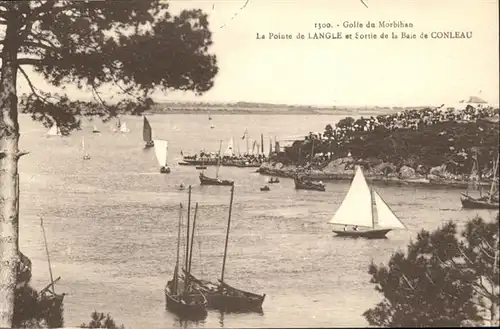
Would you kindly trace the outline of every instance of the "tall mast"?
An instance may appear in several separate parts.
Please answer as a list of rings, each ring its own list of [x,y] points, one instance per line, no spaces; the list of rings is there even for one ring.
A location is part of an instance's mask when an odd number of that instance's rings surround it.
[[[188,268],[186,269],[189,275],[191,272],[192,257],[193,247],[194,237],[196,220],[197,216],[198,208],[198,203],[196,203],[195,208],[193,223],[192,231],[190,248],[189,259]]]
[[[264,156],[264,142],[263,133],[261,133],[261,152]]]
[[[221,162],[221,154],[222,140],[220,140],[219,154],[218,157],[216,169],[216,178],[218,178],[220,164]]]
[[[47,256],[49,271],[51,283],[52,291],[53,294],[57,294],[55,292],[54,285],[53,274],[52,274],[50,258],[49,252],[47,244],[46,236],[43,224],[43,219],[44,218],[40,217],[40,223],[43,235],[45,246]]]
[[[490,191],[490,198],[491,200],[494,191],[494,187],[496,183],[496,174],[498,169],[499,161],[499,153],[497,153],[497,155],[496,164],[494,161],[493,170],[493,180],[491,184]]]
[[[190,218],[191,198],[191,185],[189,186],[188,197],[188,211],[187,222],[186,243],[186,249],[185,264],[185,268],[186,272],[188,270],[189,252],[189,242],[190,222]],[[189,277],[187,274],[185,280],[184,285],[184,289],[185,293],[187,290]]]
[[[182,203],[180,203],[179,214],[178,225],[177,246],[176,264],[175,268],[174,279],[174,289],[173,289],[176,294],[178,293],[178,271],[179,267],[180,249],[181,230],[182,220],[182,214],[183,208]]]
[[[232,208],[234,191],[234,184],[231,188],[231,195],[229,209],[228,221],[227,228],[224,253],[222,268],[221,278],[221,282],[225,281],[224,280],[224,276],[226,259],[227,255],[228,241],[230,229],[231,216],[232,212]]]
[[[249,152],[249,138],[248,133],[247,131],[246,138],[246,153],[248,156]]]
[[[311,152],[310,161],[311,165],[312,165],[314,154],[314,138],[311,138],[312,142]]]

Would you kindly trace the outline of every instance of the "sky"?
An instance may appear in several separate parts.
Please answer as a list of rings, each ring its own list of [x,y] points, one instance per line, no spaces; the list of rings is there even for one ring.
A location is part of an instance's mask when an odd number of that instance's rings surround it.
[[[499,103],[498,2],[493,0],[364,0],[368,9],[358,0],[212,0],[178,0],[170,1],[172,13],[178,13],[181,9],[200,8],[208,13],[214,41],[211,52],[217,54],[219,69],[213,88],[200,97],[188,92],[156,92],[153,98],[157,101],[233,102],[239,101],[331,106],[351,105],[362,106],[402,106],[439,105],[443,103],[455,103],[474,94],[493,104]],[[344,22],[359,22],[365,25],[368,21],[376,23],[380,21],[401,21],[413,24],[414,28],[342,28]],[[443,32],[472,31],[472,39],[420,39],[420,33]],[[337,40],[307,40],[307,34],[315,32],[341,32],[344,38]],[[257,40],[257,33],[265,35],[272,33],[292,34],[293,40]],[[380,33],[399,34],[403,32],[415,33],[418,39],[380,39]],[[64,92],[75,98],[88,99],[92,93],[68,86]],[[374,33],[379,37],[375,40],[346,39],[345,34]],[[55,91],[41,77],[32,75],[36,85],[47,91]],[[319,30],[314,27],[315,23],[330,23],[334,28]],[[21,75],[19,86],[21,92],[29,90]],[[105,98],[110,97],[115,92],[109,89],[103,91]],[[306,40],[294,39],[298,33],[304,33]]]

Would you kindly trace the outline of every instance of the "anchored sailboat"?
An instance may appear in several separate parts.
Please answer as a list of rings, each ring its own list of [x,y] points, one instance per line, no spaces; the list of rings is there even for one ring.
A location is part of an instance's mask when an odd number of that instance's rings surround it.
[[[54,280],[51,265],[50,258],[46,236],[43,224],[43,219],[44,218],[40,217],[40,224],[43,236],[47,258],[49,270],[50,279],[50,283],[39,292],[39,298],[45,299],[50,302],[51,306],[49,310],[50,314],[57,314],[61,312],[62,303],[66,293],[57,294],[55,290],[55,283],[61,279],[61,276]],[[59,323],[54,323],[52,324],[58,327],[63,326],[63,322]]]
[[[168,142],[165,140],[154,140],[154,145],[156,157],[160,167],[160,173],[170,173],[170,169],[167,163],[168,149]]]
[[[231,220],[234,191],[234,185],[231,189],[231,194],[228,219],[222,268],[221,277],[218,285],[207,281],[196,279],[190,272],[190,265],[188,268],[188,272],[184,271],[190,282],[193,282],[198,289],[207,296],[208,302],[208,306],[211,308],[232,312],[245,312],[249,311],[262,312],[262,305],[266,295],[260,295],[238,289],[227,284],[224,280],[225,268],[227,256],[229,236]]]
[[[199,173],[199,178],[202,186],[203,185],[211,185],[226,186],[230,186],[234,185],[234,181],[226,180],[222,180],[218,178],[219,171],[221,164],[221,153],[222,141],[220,141],[219,153],[218,154],[216,172],[216,178],[212,178],[205,176],[203,172]]]
[[[54,123],[47,133],[47,136],[62,136],[60,129],[57,124],[58,123]]]
[[[92,132],[95,133],[100,133],[100,130],[96,127],[98,126],[94,125],[93,128]]]
[[[174,271],[173,280],[169,281],[168,282],[165,288],[166,308],[171,311],[183,317],[196,318],[205,318],[207,315],[207,307],[208,303],[204,294],[190,284],[189,280],[179,280],[180,246],[182,215],[182,203],[180,207],[178,229],[176,263]],[[188,213],[187,226],[186,257],[186,267],[188,267],[189,257],[189,213],[191,197],[191,185],[189,191]]]
[[[152,128],[148,120],[147,120],[146,116],[144,116],[143,127],[143,139],[145,143],[145,147],[143,148],[150,148],[154,146],[154,142],[152,139]]]
[[[493,165],[493,177],[491,185],[490,190],[486,196],[480,196],[479,198],[475,198],[469,195],[467,191],[461,195],[461,201],[463,208],[474,209],[498,209],[500,205],[499,201],[498,180],[497,174],[499,162],[499,156],[497,153],[497,158]],[[478,167],[477,168],[477,172],[479,170],[479,166],[477,163],[477,154],[475,160],[475,166],[473,166],[473,172],[470,176],[474,176],[474,168]]]
[[[81,144],[83,155],[83,160],[89,160],[91,158],[89,153],[85,150],[85,143],[83,135],[82,138]]]
[[[349,190],[341,205],[329,223],[332,224],[345,225],[344,230],[333,230],[333,232],[340,236],[359,237],[378,239],[385,238],[386,234],[393,229],[406,229],[405,225],[402,223],[378,193],[370,188],[367,183],[360,167],[358,166]],[[374,214],[373,199],[375,199],[375,207],[376,215]],[[348,226],[354,226],[354,228],[349,229]]]

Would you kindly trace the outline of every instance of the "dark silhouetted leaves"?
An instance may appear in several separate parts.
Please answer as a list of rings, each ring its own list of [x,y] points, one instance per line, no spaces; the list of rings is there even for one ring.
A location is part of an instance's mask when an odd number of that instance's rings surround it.
[[[406,254],[397,251],[391,258],[387,266],[370,264],[369,273],[377,291],[383,294],[384,298],[379,304],[363,313],[370,325],[389,327],[461,326],[465,323],[478,323],[483,320],[496,321],[498,314],[492,315],[483,301],[486,297],[497,309],[499,304],[498,287],[498,215],[495,223],[486,223],[479,217],[468,222],[462,234],[463,240],[457,238],[456,225],[451,221],[432,233],[423,230],[417,237],[416,241],[410,243]],[[483,280],[493,283],[490,289],[482,284]]]

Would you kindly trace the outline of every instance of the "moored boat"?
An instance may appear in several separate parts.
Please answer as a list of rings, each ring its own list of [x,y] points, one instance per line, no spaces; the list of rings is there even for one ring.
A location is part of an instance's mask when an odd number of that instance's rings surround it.
[[[228,222],[227,227],[221,277],[216,284],[195,278],[190,272],[190,269],[188,272],[184,271],[185,275],[191,283],[207,297],[208,303],[208,307],[211,308],[227,312],[262,312],[262,305],[266,296],[265,294],[261,295],[256,294],[232,287],[224,281],[225,267],[227,255],[230,227],[233,201],[234,191],[234,185],[231,189],[231,196],[229,208]]]
[[[461,202],[463,208],[468,209],[499,209],[499,195],[497,178],[497,174],[499,162],[499,156],[497,153],[497,158],[493,163],[493,176],[489,192],[484,196],[481,195],[479,198],[475,198],[469,195],[467,189],[466,193],[462,193],[460,198]],[[479,164],[477,158],[477,154],[475,154],[473,158],[474,162],[474,165],[471,171],[471,177],[474,177],[478,182],[479,180],[477,173],[479,169]],[[473,178],[473,185],[477,188],[477,183]]]
[[[333,232],[339,236],[343,236],[357,238],[361,237],[371,239],[381,239],[385,238],[387,233],[394,229],[406,229],[405,225],[401,221],[377,192],[369,188],[360,167],[358,166],[350,187],[342,203],[329,223],[332,224],[345,225],[343,230],[334,229]],[[373,199],[375,202],[376,216],[373,210]],[[353,229],[347,229],[350,225]]]
[[[234,181],[228,180],[222,180],[218,178],[211,178],[206,176],[202,173],[199,174],[199,180],[200,178],[201,185],[207,185],[226,186],[230,186],[234,185]]]
[[[204,319],[207,315],[207,310],[208,302],[204,294],[192,284],[189,281],[189,274],[184,280],[180,280],[179,274],[180,248],[180,241],[182,218],[182,203],[180,206],[178,226],[177,247],[176,263],[172,280],[168,281],[164,291],[166,300],[166,308],[172,312],[183,318],[196,319]],[[189,216],[191,204],[191,187],[190,185],[189,192],[187,228],[186,253],[185,259],[186,265],[189,269],[189,254],[190,250],[189,245]]]
[[[234,181],[228,180],[223,180],[219,179],[220,159],[221,159],[220,152],[221,154],[222,141],[220,141],[219,153],[217,166],[216,171],[216,176],[217,177],[213,178],[206,176],[202,171],[199,175],[199,177],[201,185],[207,185],[226,186],[232,186],[234,185]]]
[[[460,200],[463,207],[463,208],[470,209],[499,209],[500,205],[499,201],[498,196],[493,196],[491,197],[487,196],[479,198],[474,198],[470,196],[465,193],[462,193]]]
[[[265,186],[259,189],[262,191],[269,191],[270,190],[269,186],[265,185],[267,186]]]
[[[303,178],[300,178],[297,176],[294,177],[295,189],[315,190],[318,191],[326,191],[326,189],[325,185],[321,182],[317,182]]]

